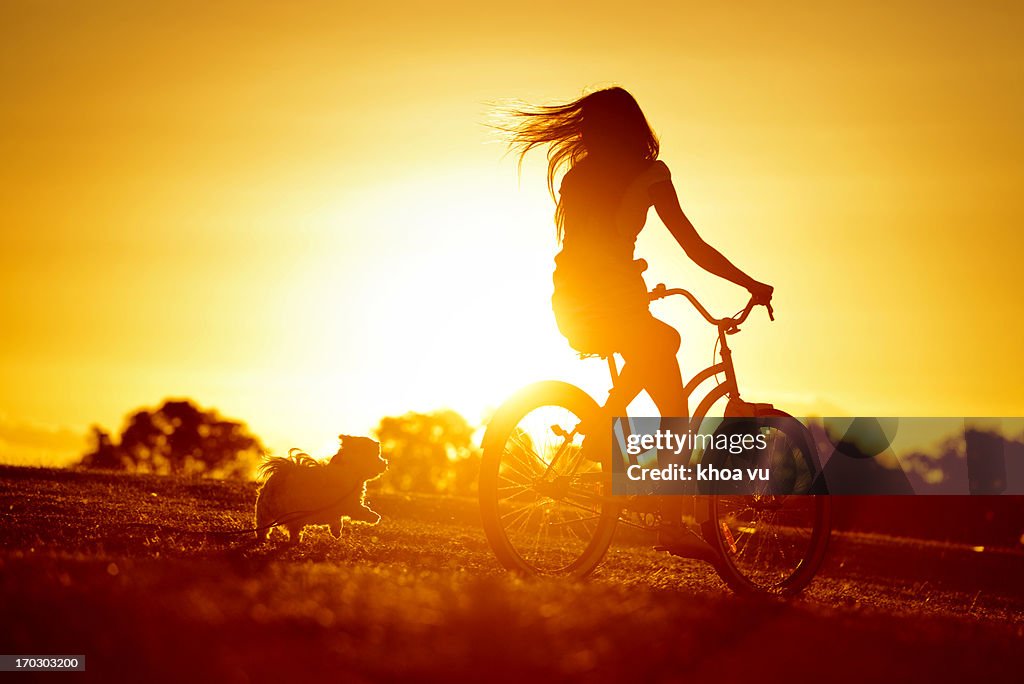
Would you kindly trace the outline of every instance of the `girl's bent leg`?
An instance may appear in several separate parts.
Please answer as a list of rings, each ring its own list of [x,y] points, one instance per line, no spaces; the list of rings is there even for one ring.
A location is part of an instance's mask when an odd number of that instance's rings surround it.
[[[625,388],[637,388],[628,400],[635,397],[640,388],[646,389],[663,417],[688,416],[688,410],[680,369],[676,355],[679,349],[681,339],[678,332],[667,324],[650,316],[629,328],[631,333],[620,350],[625,362],[619,384]]]
[[[660,428],[677,433],[687,430],[688,406],[677,356],[681,341],[676,329],[651,316],[646,325],[633,328],[638,332],[629,348],[622,351],[626,364],[621,375],[631,374],[629,379],[642,385],[651,397],[662,416]],[[687,544],[692,536],[682,525],[683,496],[669,494],[661,496],[660,507],[664,527],[659,542],[670,548],[680,547]],[[658,453],[658,460],[661,467],[686,461],[687,454],[664,450]]]

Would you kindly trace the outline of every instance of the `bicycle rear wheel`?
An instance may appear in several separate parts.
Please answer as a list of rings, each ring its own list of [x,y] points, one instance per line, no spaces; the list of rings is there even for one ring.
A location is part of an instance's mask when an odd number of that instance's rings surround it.
[[[809,435],[796,419],[780,411],[773,410],[765,415],[771,419],[758,428],[766,439],[767,448],[759,451],[757,467],[771,469],[771,482],[753,493],[731,494],[723,482],[710,501],[709,519],[704,530],[705,538],[719,552],[718,573],[731,588],[740,593],[762,593],[792,595],[800,592],[812,581],[824,558],[831,532],[831,497],[799,493],[810,491],[817,473],[817,462]],[[718,466],[748,468],[751,463],[727,454],[719,456]]]
[[[532,574],[586,576],[597,567],[609,547],[619,514],[610,499],[610,453],[600,462],[583,457],[581,423],[605,430],[595,420],[600,408],[590,396],[575,386],[554,381],[534,384],[517,393],[501,407],[492,420],[485,435],[479,485],[480,506],[485,533],[496,556],[507,569]]]

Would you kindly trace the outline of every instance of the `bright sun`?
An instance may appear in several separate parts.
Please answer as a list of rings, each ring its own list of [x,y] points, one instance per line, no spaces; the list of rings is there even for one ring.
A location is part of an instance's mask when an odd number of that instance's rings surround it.
[[[309,265],[287,282],[274,306],[290,330],[303,332],[282,336],[272,354],[287,361],[290,373],[300,376],[302,390],[290,408],[299,434],[318,433],[309,444],[321,444],[321,454],[334,453],[337,435],[320,427],[340,425],[338,415],[357,395],[358,419],[346,408],[345,422],[373,426],[382,416],[452,407],[476,424],[518,387],[536,380],[561,377],[607,389],[607,375],[601,363],[581,364],[556,329],[550,307],[551,273],[555,249],[550,198],[542,191],[526,198],[503,168],[495,179],[469,174],[412,178],[346,199],[316,215],[323,248],[310,256]],[[342,269],[336,268],[337,256],[364,244],[374,242],[380,261]]]

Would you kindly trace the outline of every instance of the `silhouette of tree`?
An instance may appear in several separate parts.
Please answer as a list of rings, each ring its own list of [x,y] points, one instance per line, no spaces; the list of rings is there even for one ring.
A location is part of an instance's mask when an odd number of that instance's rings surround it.
[[[401,416],[383,418],[375,432],[391,464],[385,478],[385,484],[396,490],[407,491],[469,495],[475,491],[480,456],[472,441],[474,429],[461,415],[452,410],[440,410],[429,413],[410,412]]]
[[[117,447],[113,444],[110,434],[94,424],[91,428],[91,439],[94,445],[92,451],[87,453],[82,460],[80,464],[88,468],[114,470],[124,469],[126,465]]]
[[[203,410],[188,400],[166,400],[157,410],[142,409],[128,415],[119,443],[115,444],[109,434],[97,427],[93,427],[93,450],[83,456],[80,465],[89,468],[122,469],[143,472],[182,474],[213,474],[228,477],[244,477],[249,475],[264,450],[258,438],[250,434],[244,423],[221,418],[215,410]]]

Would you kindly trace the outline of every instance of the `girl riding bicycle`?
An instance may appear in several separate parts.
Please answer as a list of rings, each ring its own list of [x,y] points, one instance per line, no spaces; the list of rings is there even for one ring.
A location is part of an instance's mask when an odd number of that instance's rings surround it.
[[[658,159],[659,142],[634,98],[619,86],[596,91],[567,104],[521,108],[511,112],[516,122],[507,129],[511,134],[510,147],[519,153],[520,162],[532,148],[548,146],[548,188],[557,203],[555,219],[560,250],[555,258],[553,305],[556,323],[572,347],[584,355],[620,354],[626,362],[603,410],[605,418],[625,415],[626,406],[645,389],[664,418],[686,418],[688,411],[677,354],[681,343],[677,330],[650,314],[648,290],[642,275],[646,262],[634,259],[635,243],[651,205],[687,255],[700,267],[747,289],[759,304],[769,304],[774,288],[748,276],[702,239],[682,211],[666,164]],[[670,551],[684,549],[692,555],[696,538],[681,524],[681,497],[669,496],[662,498],[659,543]],[[583,451],[610,451],[610,430],[603,427],[591,431]],[[564,170],[559,192],[555,197],[555,177]],[[664,465],[669,454],[659,454]]]

